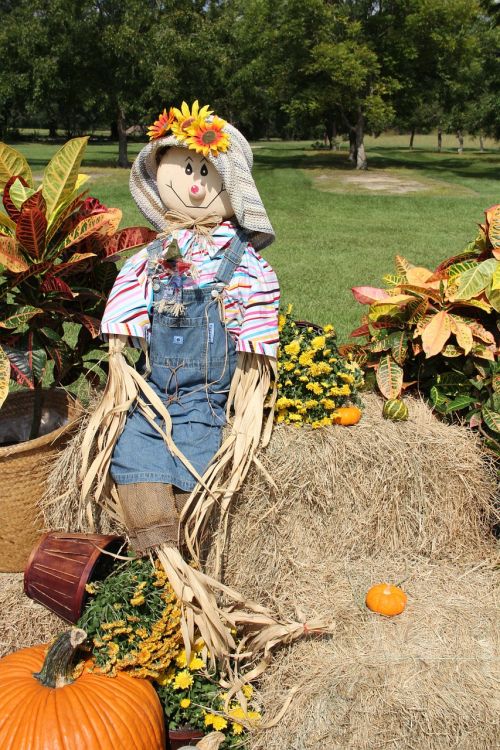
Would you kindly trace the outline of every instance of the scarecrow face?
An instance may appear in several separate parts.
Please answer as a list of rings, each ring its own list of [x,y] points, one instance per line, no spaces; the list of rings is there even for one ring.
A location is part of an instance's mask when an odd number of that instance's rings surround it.
[[[160,196],[165,206],[171,210],[176,210],[193,218],[200,218],[212,214],[220,215],[224,219],[230,218],[234,213],[227,193],[223,185],[222,179],[213,165],[202,155],[192,150],[180,147],[170,147],[161,158],[157,172],[157,185]]]

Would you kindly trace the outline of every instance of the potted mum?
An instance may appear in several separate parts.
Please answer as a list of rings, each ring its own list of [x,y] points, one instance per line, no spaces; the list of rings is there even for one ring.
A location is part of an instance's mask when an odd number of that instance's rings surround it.
[[[171,750],[193,744],[204,735],[219,731],[224,736],[220,750],[234,750],[247,744],[246,728],[260,721],[260,714],[253,705],[253,688],[249,684],[242,688],[241,700],[235,697],[225,712],[226,693],[220,685],[220,675],[210,665],[206,648],[201,638],[196,639],[188,662],[184,648],[180,625],[180,609],[166,575],[158,561],[153,566],[148,559],[132,559],[128,562],[117,564],[115,570],[103,581],[93,582],[87,586],[88,601],[78,625],[87,631],[95,664],[95,670],[112,677],[122,671],[138,678],[151,680],[163,706]]]
[[[35,186],[31,170],[23,155],[5,144],[0,143],[0,188],[5,213],[0,211],[0,408],[0,459],[3,482],[1,536],[16,558],[0,562],[0,569],[19,570],[38,533],[34,525],[35,507],[47,473],[47,453],[53,453],[67,431],[67,426],[78,414],[78,406],[67,394],[82,377],[95,384],[100,371],[98,362],[105,356],[96,340],[106,299],[117,274],[115,261],[123,251],[133,249],[151,240],[156,234],[144,227],[119,228],[122,212],[116,208],[108,208],[81,190],[88,177],[78,173],[88,139],[84,137],[70,140],[57,152],[46,168],[40,185]],[[16,384],[9,395],[10,383]]]

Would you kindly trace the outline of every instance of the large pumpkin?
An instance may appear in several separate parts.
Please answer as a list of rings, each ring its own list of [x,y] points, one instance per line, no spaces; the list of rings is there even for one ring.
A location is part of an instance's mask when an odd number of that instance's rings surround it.
[[[85,671],[78,677],[72,680],[72,661],[76,649],[86,637],[85,631],[75,628],[59,636],[48,652],[44,645],[24,649],[0,659],[0,749],[5,750],[163,750],[165,746],[165,730],[161,706],[154,689],[149,682],[120,673],[112,678]]]

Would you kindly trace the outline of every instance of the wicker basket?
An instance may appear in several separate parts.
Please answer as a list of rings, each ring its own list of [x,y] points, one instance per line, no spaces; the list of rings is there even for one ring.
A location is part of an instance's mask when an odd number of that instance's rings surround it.
[[[42,411],[40,427],[41,436],[32,440],[28,439],[31,423],[34,399],[34,391],[21,391],[10,394],[0,410],[0,470],[1,482],[0,505],[0,572],[22,572],[30,553],[42,530],[38,504],[45,488],[45,484],[51,467],[51,461],[68,438],[82,410],[82,406],[61,389],[47,389],[42,392]]]

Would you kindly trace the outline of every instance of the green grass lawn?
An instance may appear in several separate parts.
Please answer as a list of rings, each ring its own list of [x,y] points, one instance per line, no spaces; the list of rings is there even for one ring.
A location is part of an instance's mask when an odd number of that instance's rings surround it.
[[[474,237],[484,209],[500,200],[498,185],[500,150],[497,144],[486,141],[486,153],[479,153],[479,142],[466,138],[464,154],[457,154],[455,137],[445,135],[442,153],[436,153],[436,135],[416,136],[413,151],[408,150],[408,136],[388,135],[376,139],[366,138],[369,170],[361,175],[348,164],[345,142],[339,152],[313,151],[309,142],[260,142],[255,145],[255,178],[276,232],[276,242],[263,253],[278,272],[285,303],[293,303],[295,315],[320,323],[333,322],[343,340],[357,324],[364,308],[354,301],[349,288],[355,285],[378,285],[383,274],[392,271],[394,254],[400,253],[418,265],[434,266],[446,257],[460,252],[468,241]],[[128,170],[115,169],[117,144],[99,143],[89,145],[83,170],[91,173],[88,189],[102,201],[124,210],[124,224],[142,223],[143,219],[133,203],[128,190]],[[36,176],[41,176],[45,164],[58,147],[39,143],[13,144],[28,157]],[[133,158],[142,145],[135,143],[130,145],[129,158]]]

